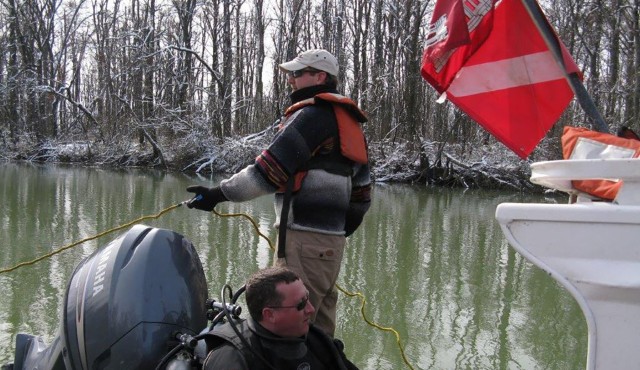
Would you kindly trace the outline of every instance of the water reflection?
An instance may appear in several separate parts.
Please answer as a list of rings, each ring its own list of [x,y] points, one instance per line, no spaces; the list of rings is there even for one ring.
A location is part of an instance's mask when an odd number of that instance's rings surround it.
[[[363,229],[350,241],[344,278],[345,285],[367,292],[371,303],[368,312],[374,320],[399,330],[403,338],[408,338],[406,349],[408,355],[420,369],[499,369],[584,368],[586,326],[580,312],[572,299],[547,276],[533,268],[522,258],[508,248],[498,224],[493,217],[497,204],[508,201],[533,201],[517,194],[508,195],[486,191],[463,191],[394,185],[375,187],[376,201]],[[362,345],[362,360],[367,362],[369,368],[397,368],[400,358],[392,356],[393,338],[380,338],[381,343],[371,339],[371,332],[361,325],[351,328],[356,317],[347,315],[341,322],[345,338],[353,338]],[[371,359],[367,354],[380,352],[384,354]],[[545,306],[551,308],[553,312],[545,312]]]
[[[579,369],[585,367],[586,326],[579,309],[571,297],[550,278],[532,266],[509,248],[494,217],[495,207],[501,202],[550,201],[537,197],[488,191],[466,191],[402,185],[377,185],[374,190],[374,201],[362,227],[348,241],[340,284],[346,290],[363,292],[367,300],[365,311],[368,318],[384,326],[391,326],[400,333],[409,362],[418,369]],[[209,179],[152,171],[112,171],[71,167],[0,164],[0,196],[5,206],[0,227],[4,250],[0,257],[2,268],[34,258],[59,247],[144,216],[154,214],[189,197],[184,188],[193,183],[212,183]],[[47,260],[0,277],[0,364],[10,361],[13,354],[13,335],[19,331],[42,334],[48,342],[55,333],[66,283],[77,263],[117,235],[110,235],[97,241],[86,243]],[[181,207],[156,220],[144,221],[149,225],[175,230],[190,239],[198,250],[209,284],[210,297],[218,298],[224,282],[238,289],[251,272],[271,264],[272,256],[267,242],[256,235],[250,223],[242,218],[225,218]],[[337,335],[347,343],[347,352],[362,369],[399,369],[404,367],[394,335],[371,328],[360,318],[360,300],[342,295],[339,304]],[[261,231],[275,241],[273,205],[269,196],[252,202],[221,205],[220,211],[232,213],[246,212],[255,218]]]

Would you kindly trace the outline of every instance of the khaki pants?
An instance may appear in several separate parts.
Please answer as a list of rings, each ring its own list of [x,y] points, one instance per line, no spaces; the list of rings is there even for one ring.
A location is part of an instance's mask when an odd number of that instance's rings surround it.
[[[309,292],[310,301],[316,310],[315,317],[312,318],[314,325],[333,337],[336,324],[336,309],[338,294],[335,286],[340,270],[346,240],[344,236],[329,235],[288,229],[286,237],[285,259],[277,259],[277,250],[275,265],[288,267],[300,276]]]

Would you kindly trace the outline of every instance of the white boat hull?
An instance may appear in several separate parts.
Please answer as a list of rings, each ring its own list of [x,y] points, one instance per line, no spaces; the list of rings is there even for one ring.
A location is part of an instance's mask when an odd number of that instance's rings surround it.
[[[616,172],[607,167],[607,178],[630,176],[624,183],[624,202],[584,202],[573,204],[525,204],[503,203],[496,208],[496,216],[509,243],[518,252],[534,264],[545,271],[569,291],[577,301],[585,316],[588,328],[588,348],[587,369],[640,369],[640,207],[635,200],[639,194],[636,179],[640,174],[640,161],[634,160],[629,168],[617,159],[614,167],[619,165],[622,172]],[[546,185],[553,186],[556,178],[560,178],[562,190],[566,189],[568,179],[582,179],[595,178],[580,172],[568,175],[563,171],[571,167],[571,161],[558,161],[558,168],[551,162],[546,162],[536,170],[532,165],[532,182],[536,178],[543,178]],[[592,173],[592,166],[585,166],[584,161],[576,161],[578,167]],[[598,162],[595,167],[607,164]]]

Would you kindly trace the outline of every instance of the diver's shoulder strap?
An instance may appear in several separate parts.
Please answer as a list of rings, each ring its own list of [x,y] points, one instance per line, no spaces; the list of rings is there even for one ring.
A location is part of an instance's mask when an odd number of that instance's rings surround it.
[[[204,339],[207,347],[207,353],[223,345],[228,344],[232,345],[241,352],[250,369],[267,369],[261,365],[261,361],[255,361],[255,356],[254,351],[259,350],[261,346],[258,339],[248,327],[248,321],[244,320],[236,324],[236,329],[238,329],[246,341],[243,341],[233,329],[229,323],[224,324],[216,327],[212,330],[204,335]],[[249,348],[246,344],[247,340],[252,348]]]
[[[277,258],[286,258],[285,248],[286,244],[286,238],[288,218],[291,200],[294,184],[294,176],[290,175],[287,181],[282,204],[278,234],[278,241]]]

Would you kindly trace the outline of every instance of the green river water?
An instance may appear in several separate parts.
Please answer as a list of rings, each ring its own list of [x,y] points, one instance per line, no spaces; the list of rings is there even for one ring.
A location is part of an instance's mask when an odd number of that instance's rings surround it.
[[[339,285],[346,290],[361,293],[366,299],[364,311],[369,321],[398,331],[409,365],[404,363],[394,333],[369,326],[362,317],[359,298],[340,295],[337,336],[344,340],[348,356],[362,369],[531,369],[585,369],[587,334],[586,323],[577,304],[565,290],[509,247],[494,216],[496,206],[503,202],[565,202],[564,197],[554,198],[488,190],[449,189],[395,184],[377,184],[374,188],[374,200],[361,228],[349,238]],[[162,210],[189,198],[185,188],[191,184],[211,184],[221,180],[148,170],[111,170],[66,166],[0,163],[0,197],[3,207],[0,235],[0,268],[7,268],[42,255],[60,247]],[[41,262],[0,275],[0,364],[12,362],[15,333],[23,332],[41,335],[48,344],[58,331],[61,306],[67,282],[77,264],[99,247],[114,239],[120,231],[82,244]],[[223,284],[228,283],[236,290],[249,274],[272,263],[269,243],[257,236],[249,222],[241,218],[223,218],[195,210],[180,207],[144,224],[173,230],[186,236],[196,246],[206,274],[210,297],[219,298]],[[270,196],[240,204],[222,204],[217,209],[221,212],[245,212],[256,220],[262,232],[275,241],[273,204]]]

